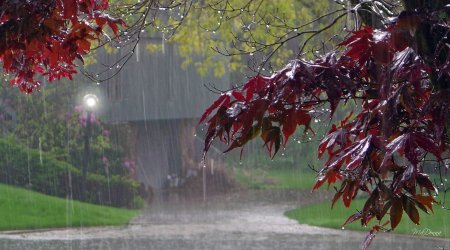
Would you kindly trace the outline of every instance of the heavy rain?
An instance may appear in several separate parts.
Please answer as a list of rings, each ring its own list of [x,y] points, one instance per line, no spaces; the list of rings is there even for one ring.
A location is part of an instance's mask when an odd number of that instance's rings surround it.
[[[382,0],[372,1],[348,0],[318,1],[210,0],[53,1],[44,8],[38,8],[40,1],[23,3],[1,2],[0,31],[6,42],[0,42],[1,79],[0,102],[0,250],[35,249],[57,250],[194,249],[450,249],[448,174],[450,150],[448,112],[450,108],[448,95],[449,68],[449,5],[440,0],[433,4],[411,1]],[[42,21],[31,22],[40,32],[25,29],[24,21],[35,17]],[[40,39],[42,54],[31,39]],[[9,40],[18,42],[22,39],[21,46],[12,46]]]

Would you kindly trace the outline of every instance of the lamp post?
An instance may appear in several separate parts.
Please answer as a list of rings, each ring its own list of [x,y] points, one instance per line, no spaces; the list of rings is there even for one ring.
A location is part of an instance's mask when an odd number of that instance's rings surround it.
[[[92,94],[88,94],[83,97],[83,103],[87,113],[86,118],[86,126],[84,138],[84,153],[82,170],[82,174],[80,196],[80,200],[84,201],[86,197],[86,182],[88,169],[90,168],[90,150],[91,128],[92,124],[91,123],[91,116],[93,111],[98,103],[98,99],[96,95]]]

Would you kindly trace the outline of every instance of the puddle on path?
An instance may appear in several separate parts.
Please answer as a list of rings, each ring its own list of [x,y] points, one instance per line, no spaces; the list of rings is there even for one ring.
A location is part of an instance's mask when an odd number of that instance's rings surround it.
[[[91,249],[107,250],[144,249],[155,249],[184,250],[197,249],[201,250],[218,249],[223,250],[252,249],[277,249],[281,250],[296,249],[358,249],[366,234],[344,230],[334,230],[302,225],[283,216],[283,212],[299,205],[313,202],[327,197],[326,193],[320,194],[276,192],[271,193],[263,192],[243,193],[212,197],[205,202],[198,198],[160,195],[153,204],[144,210],[143,214],[126,227],[114,227],[69,229],[10,234],[0,234],[0,249],[18,250],[25,249],[44,249],[53,250],[68,249],[72,250]],[[450,240],[404,236],[389,234],[378,234],[371,249],[445,249],[450,250]]]

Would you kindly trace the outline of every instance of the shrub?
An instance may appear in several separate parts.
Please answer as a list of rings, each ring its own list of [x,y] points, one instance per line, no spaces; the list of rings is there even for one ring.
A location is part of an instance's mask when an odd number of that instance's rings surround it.
[[[72,165],[54,158],[46,153],[17,144],[13,139],[0,139],[0,182],[12,185],[29,188],[29,189],[50,195],[67,198],[79,199],[81,187],[81,171]],[[135,208],[135,197],[146,198],[145,190],[135,181],[123,176],[112,176],[108,178],[104,176],[96,174],[88,174],[86,185],[87,195],[85,201],[98,204],[109,205],[120,207]]]

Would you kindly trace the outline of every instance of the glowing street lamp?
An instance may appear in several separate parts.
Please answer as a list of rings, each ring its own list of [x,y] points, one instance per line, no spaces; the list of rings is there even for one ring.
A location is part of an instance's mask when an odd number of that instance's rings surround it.
[[[83,99],[84,104],[88,111],[88,112],[92,112],[94,110],[98,103],[98,97],[96,95],[92,94],[88,94],[84,96]]]
[[[88,94],[83,97],[83,104],[86,109],[87,113],[86,118],[86,127],[84,139],[84,156],[82,170],[81,188],[80,193],[80,199],[84,201],[86,197],[85,198],[86,190],[86,182],[88,169],[90,168],[90,154],[91,154],[90,150],[91,128],[91,119],[92,113],[95,109],[99,101],[97,96],[93,94]]]

